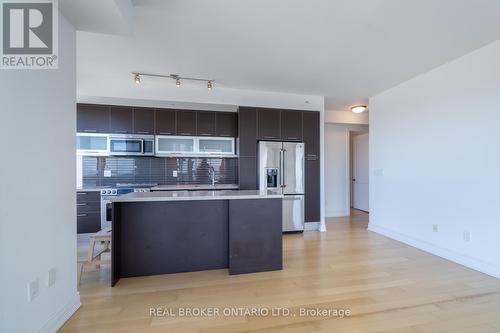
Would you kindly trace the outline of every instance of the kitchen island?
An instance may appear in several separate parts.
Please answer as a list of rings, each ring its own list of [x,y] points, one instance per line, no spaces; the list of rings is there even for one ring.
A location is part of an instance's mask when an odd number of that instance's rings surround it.
[[[113,198],[112,245],[112,260],[111,285],[114,286],[120,278],[227,268],[230,274],[250,273],[282,269],[282,195],[270,191],[234,190],[235,191],[152,192],[127,194]]]

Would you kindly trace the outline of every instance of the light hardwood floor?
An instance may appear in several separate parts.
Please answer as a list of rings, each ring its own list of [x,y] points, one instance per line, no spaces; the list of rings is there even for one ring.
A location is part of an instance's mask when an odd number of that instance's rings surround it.
[[[82,308],[62,327],[62,332],[294,332],[470,332],[478,333],[500,332],[500,280],[485,275],[368,231],[367,230],[367,214],[353,210],[352,218],[327,219],[327,233],[307,232],[302,235],[285,235],[284,240],[284,271],[230,276],[223,270],[124,279],[114,288],[109,288],[109,266],[103,266],[100,271],[88,266],[82,280],[81,289]],[[150,317],[150,307],[173,308],[174,313],[179,307],[230,307],[288,308],[298,316],[165,317]],[[353,315],[342,319],[334,317],[302,317],[298,315],[301,308],[338,308],[349,309]]]

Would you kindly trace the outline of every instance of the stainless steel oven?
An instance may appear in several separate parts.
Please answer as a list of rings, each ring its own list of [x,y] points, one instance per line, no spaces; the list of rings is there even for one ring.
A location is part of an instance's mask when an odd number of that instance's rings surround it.
[[[133,188],[131,187],[125,187],[118,185],[118,188],[108,189],[101,189],[101,207],[100,211],[101,215],[101,230],[107,227],[111,227],[112,221],[112,198],[120,195],[135,192],[150,192],[150,187],[158,185],[156,184],[140,184],[142,185]]]
[[[142,135],[120,134],[109,135],[109,145],[110,155],[127,156],[133,155],[134,156],[154,156],[154,135]]]

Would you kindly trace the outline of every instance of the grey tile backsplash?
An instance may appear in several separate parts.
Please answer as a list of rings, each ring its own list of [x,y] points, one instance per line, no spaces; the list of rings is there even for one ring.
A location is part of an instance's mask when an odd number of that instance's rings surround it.
[[[176,158],[172,157],[163,158],[153,157],[101,157],[85,156],[83,158],[82,173],[83,187],[108,186],[113,186],[118,183],[153,184],[165,185],[174,184],[206,184],[210,183],[209,172],[209,166],[213,166],[215,172],[217,184],[238,184],[238,158],[202,158],[180,157]],[[172,176],[175,170],[177,171],[177,177]]]

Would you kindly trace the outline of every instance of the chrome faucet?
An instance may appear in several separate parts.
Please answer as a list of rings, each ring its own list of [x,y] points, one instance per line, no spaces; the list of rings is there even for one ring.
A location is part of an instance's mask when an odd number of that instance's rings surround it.
[[[209,166],[209,174],[211,181],[211,183],[214,187],[215,183],[215,170],[213,166]]]

